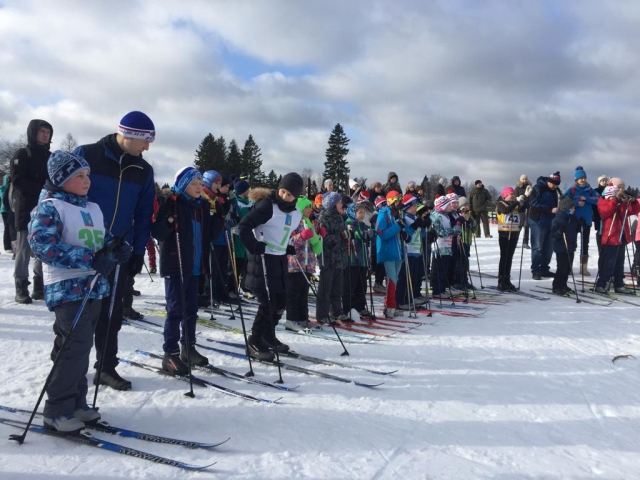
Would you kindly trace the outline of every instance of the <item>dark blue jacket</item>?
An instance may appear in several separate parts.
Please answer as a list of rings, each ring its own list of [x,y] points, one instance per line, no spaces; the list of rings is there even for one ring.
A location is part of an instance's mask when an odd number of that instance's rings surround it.
[[[539,177],[530,196],[530,206],[528,219],[529,225],[537,225],[541,227],[550,228],[554,215],[551,210],[557,207],[558,201],[558,194],[556,190],[549,189],[547,182],[547,177]]]
[[[577,247],[577,233],[579,229],[578,224],[578,220],[575,215],[564,212],[558,212],[552,220],[551,233],[553,240],[553,249],[556,255],[565,254],[567,253],[567,247],[565,244],[562,232],[564,230],[569,251],[571,253],[575,252]]]
[[[180,265],[178,259],[176,224],[179,237],[183,275],[209,274],[209,260],[211,236],[211,223],[208,203],[201,199],[187,199],[180,194],[175,194],[166,201],[158,210],[155,221],[151,227],[151,234],[161,243],[160,254],[160,273],[161,277],[180,275]],[[198,265],[194,265],[197,260]],[[173,221],[169,222],[170,217]]]
[[[110,134],[96,143],[78,147],[74,153],[85,158],[91,167],[91,185],[88,195],[89,201],[97,203],[100,207],[104,216],[105,227],[117,236],[127,231],[127,241],[132,245],[133,253],[143,255],[145,251],[145,246],[149,238],[155,192],[153,167],[140,156],[135,157],[123,152],[116,141],[116,134]]]

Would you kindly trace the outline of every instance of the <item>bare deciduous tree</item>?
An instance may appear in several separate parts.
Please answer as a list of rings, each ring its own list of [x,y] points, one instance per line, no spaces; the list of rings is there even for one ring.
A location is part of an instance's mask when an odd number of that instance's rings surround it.
[[[78,144],[78,143],[74,137],[71,133],[67,133],[67,134],[63,140],[60,145],[60,149],[64,151],[72,152],[77,148]]]

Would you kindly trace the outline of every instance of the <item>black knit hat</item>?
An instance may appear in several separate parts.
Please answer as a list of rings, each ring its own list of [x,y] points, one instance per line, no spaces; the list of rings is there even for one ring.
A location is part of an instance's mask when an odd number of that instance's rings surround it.
[[[290,172],[283,176],[277,188],[281,188],[285,189],[295,197],[299,197],[303,190],[304,186],[304,182],[301,176],[294,172]]]

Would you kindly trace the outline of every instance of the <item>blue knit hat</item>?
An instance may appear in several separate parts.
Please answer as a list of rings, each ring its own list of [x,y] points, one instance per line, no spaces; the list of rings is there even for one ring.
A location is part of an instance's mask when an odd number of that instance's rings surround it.
[[[176,173],[174,186],[171,188],[177,193],[184,193],[189,185],[193,180],[197,178],[202,179],[202,174],[198,170],[193,167],[184,167]]]
[[[335,207],[338,202],[342,199],[340,194],[334,191],[330,191],[323,195],[322,203],[324,210],[329,210],[334,207]]]
[[[48,160],[47,167],[48,173],[52,183],[60,188],[74,175],[79,171],[86,168],[90,173],[90,167],[86,160],[82,157],[66,151],[58,150],[52,153]]]
[[[155,138],[155,126],[149,117],[145,114],[139,111],[133,111],[126,114],[121,120],[118,129],[118,133],[124,137],[145,140],[153,142]]]
[[[233,188],[235,192],[237,195],[241,195],[247,191],[250,187],[249,183],[245,180],[240,179],[236,179],[233,184]]]
[[[588,176],[587,175],[582,166],[578,166],[577,168],[576,166],[574,177],[575,177],[575,181],[579,180],[581,178],[585,178]]]

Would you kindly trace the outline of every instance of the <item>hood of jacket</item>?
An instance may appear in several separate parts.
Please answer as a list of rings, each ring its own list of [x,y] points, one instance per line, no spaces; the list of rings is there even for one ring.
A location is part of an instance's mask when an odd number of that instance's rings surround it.
[[[30,148],[41,148],[45,147],[48,151],[50,146],[53,135],[53,129],[50,123],[43,120],[37,119],[32,119],[27,128],[27,143]],[[50,129],[51,133],[48,145],[38,145],[36,139],[38,130],[42,127],[46,127]]]
[[[387,183],[389,183],[391,182],[391,178],[395,177],[397,181],[392,183],[397,183],[399,179],[398,180],[398,176],[395,172],[391,171],[388,174],[387,179]]]
[[[262,187],[258,187],[251,190],[249,194],[249,198],[252,202],[256,203],[260,201],[261,200],[265,199],[271,194],[272,190],[267,188]]]

